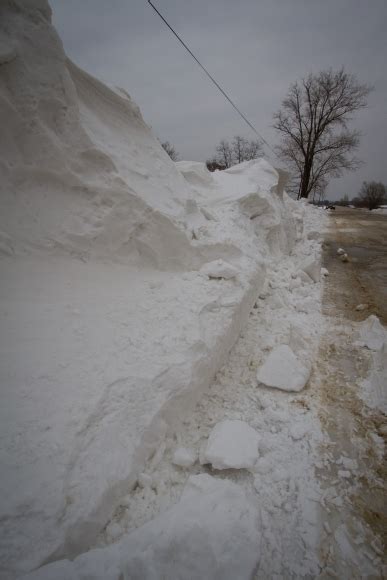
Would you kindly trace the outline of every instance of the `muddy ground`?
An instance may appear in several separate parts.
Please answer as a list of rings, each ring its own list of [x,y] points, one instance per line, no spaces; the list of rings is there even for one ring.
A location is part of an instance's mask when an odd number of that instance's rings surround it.
[[[322,578],[386,578],[387,528],[386,492],[387,488],[386,447],[387,422],[384,414],[365,405],[361,397],[362,381],[369,371],[371,354],[365,349],[355,346],[357,328],[356,323],[365,319],[371,314],[377,315],[383,323],[387,325],[387,216],[361,210],[340,208],[331,213],[323,247],[323,265],[330,271],[324,286],[323,309],[326,322],[326,331],[321,342],[316,375],[319,386],[321,423],[330,441],[321,451],[327,460],[320,474],[326,497],[324,514],[325,532],[321,546],[321,558],[324,563]],[[340,246],[348,253],[349,261],[342,263],[336,251]],[[364,310],[355,310],[360,303],[366,306]]]
[[[362,320],[370,314],[376,314],[384,324],[387,324],[387,216],[381,214],[360,209],[337,208],[329,214],[331,226],[326,234],[324,248],[324,265],[330,272],[333,283],[326,286],[325,307],[329,309],[332,305],[343,312],[349,320]],[[344,264],[338,260],[336,251],[340,246],[348,253],[349,262]],[[368,304],[367,311],[359,312],[354,309],[360,304]]]

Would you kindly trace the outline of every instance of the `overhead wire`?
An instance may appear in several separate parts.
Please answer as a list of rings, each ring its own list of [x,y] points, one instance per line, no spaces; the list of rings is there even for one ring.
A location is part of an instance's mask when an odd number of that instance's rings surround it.
[[[179,35],[172,27],[165,18],[160,12],[154,5],[151,0],[147,0],[149,4],[187,51],[200,67],[212,82],[218,89],[237,112],[250,128],[259,138],[270,150],[277,158],[277,154],[267,141],[263,137],[254,126],[240,110],[228,95],[225,91],[202,64],[187,45],[182,39]]]

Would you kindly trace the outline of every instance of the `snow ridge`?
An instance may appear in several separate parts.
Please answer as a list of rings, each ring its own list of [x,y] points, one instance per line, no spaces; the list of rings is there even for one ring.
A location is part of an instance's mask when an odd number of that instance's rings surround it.
[[[51,12],[46,0],[2,2],[0,9],[0,100],[1,104],[0,165],[2,176],[0,183],[0,370],[1,393],[0,426],[2,472],[0,513],[4,523],[0,541],[1,573],[9,579],[58,558],[73,557],[91,547],[128,490],[133,488],[148,461],[157,461],[166,438],[178,428],[208,388],[235,343],[264,284],[270,262],[292,251],[303,220],[283,190],[285,175],[263,159],[245,163],[226,171],[210,174],[203,164],[174,164],[151,133],[137,107],[123,90],[111,90],[69,61],[51,21]]]
[[[95,579],[144,578],[160,577],[185,578],[188,569],[192,578],[229,578],[315,577],[320,573],[319,544],[321,533],[321,491],[315,475],[317,451],[323,440],[316,409],[313,405],[313,394],[289,393],[257,384],[256,372],[272,349],[281,344],[287,344],[304,360],[311,362],[315,358],[322,329],[321,299],[322,283],[305,282],[294,290],[291,283],[302,259],[319,251],[318,241],[306,241],[306,235],[321,219],[318,211],[300,207],[305,228],[293,255],[276,259],[268,268],[265,286],[260,292],[245,328],[208,392],[204,394],[193,411],[185,413],[183,423],[167,433],[155,454],[144,466],[134,490],[127,489],[114,516],[100,535],[94,549],[71,561],[61,560],[27,576],[28,580],[85,579],[92,573]],[[243,466],[229,463],[231,450],[218,437],[231,423],[241,427],[240,442],[244,447],[246,437],[252,437],[249,444],[258,448]],[[308,308],[301,312],[296,308],[306,294],[310,299]],[[174,461],[183,448],[190,460],[186,464]],[[216,453],[207,455],[214,433],[218,439]],[[236,550],[234,558],[236,568],[229,568],[229,549]],[[215,532],[217,548],[210,539]],[[204,546],[200,538],[207,538]],[[224,519],[229,512],[231,520]]]

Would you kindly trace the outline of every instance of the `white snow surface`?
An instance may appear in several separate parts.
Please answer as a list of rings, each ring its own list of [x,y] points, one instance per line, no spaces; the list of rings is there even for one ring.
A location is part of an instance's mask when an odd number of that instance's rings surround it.
[[[312,361],[315,356],[322,325],[320,308],[321,283],[302,285],[295,290],[290,287],[300,258],[314,254],[319,246],[306,238],[310,225],[315,227],[322,220],[313,209],[303,205],[291,204],[295,211],[299,241],[293,255],[273,257],[267,267],[267,277],[242,333],[208,392],[204,393],[194,409],[187,409],[180,424],[171,429],[159,441],[156,453],[145,464],[134,489],[128,484],[115,513],[92,547],[99,548],[84,553],[73,561],[61,560],[43,567],[27,576],[29,580],[63,578],[148,578],[145,574],[153,573],[152,578],[165,577],[186,578],[191,567],[198,578],[226,578],[225,552],[231,550],[230,578],[245,577],[265,578],[316,577],[320,570],[318,553],[320,537],[319,505],[321,491],[314,475],[314,463],[321,440],[317,413],[303,405],[303,399],[293,394],[257,386],[256,369],[275,345],[288,344],[303,361]],[[206,446],[214,425],[225,420],[246,421],[257,432],[260,439],[258,460],[252,469],[231,469],[220,472],[211,480],[215,486],[213,500],[208,499],[207,492],[201,484],[202,500],[193,497],[183,510],[178,505],[184,498],[187,480],[196,475],[207,475],[208,467],[196,463],[190,467],[174,466],[173,459],[176,451],[182,447],[200,453]],[[233,501],[217,487],[217,483],[234,483],[239,492],[232,488],[241,500]],[[215,530],[216,543],[208,540],[207,526]],[[313,308],[297,309],[307,296]],[[206,539],[204,545],[195,530],[200,530]],[[200,500],[204,503],[197,513],[196,506]],[[151,545],[158,546],[154,553]]]
[[[321,273],[320,257],[313,257],[307,259],[301,264],[300,269],[308,275],[314,282],[319,282]]]
[[[363,381],[361,394],[365,402],[371,407],[381,411],[387,414],[387,330],[381,323],[378,317],[371,314],[368,318],[359,324],[359,333],[360,339],[355,343],[359,346],[365,347],[371,351],[370,364],[370,369],[367,378]]]
[[[375,315],[371,315],[359,325],[359,333],[360,339],[357,344],[360,346],[364,346],[373,351],[380,351],[387,342],[387,331],[380,322],[379,318]]]
[[[179,447],[175,452],[173,456],[172,462],[176,465],[183,467],[191,467],[197,461],[197,456],[196,452],[192,449],[188,449],[184,447]]]
[[[303,364],[296,356],[289,346],[285,344],[276,347],[272,350],[262,366],[258,369],[257,376],[258,382],[270,387],[277,388],[286,391],[300,392],[305,387],[310,375],[310,364]]]
[[[303,360],[312,360],[316,353],[322,322],[319,306],[321,283],[302,286],[295,291],[289,287],[300,257],[316,252],[315,242],[306,242],[304,235],[293,256],[282,256],[268,265],[266,282],[243,330],[225,365],[195,408],[185,414],[182,424],[166,434],[153,458],[147,461],[134,490],[127,488],[126,495],[121,498],[118,509],[94,546],[99,548],[84,553],[73,561],[63,560],[45,566],[25,577],[31,580],[106,578],[146,578],[167,577],[186,578],[192,568],[195,578],[304,578],[316,578],[321,571],[318,553],[321,535],[319,512],[322,493],[314,474],[317,452],[322,442],[317,413],[303,404],[299,395],[256,386],[256,369],[274,346],[287,343]],[[175,452],[182,448],[199,452],[206,447],[210,434],[216,424],[225,420],[244,420],[256,430],[260,439],[258,460],[252,470],[232,469],[213,473],[216,477],[208,478],[207,467],[197,464],[186,468],[172,464]],[[299,205],[296,212],[303,215],[306,236],[310,225],[316,226],[320,219],[314,210]],[[306,312],[298,312],[295,306],[307,296],[314,298],[314,308]],[[223,493],[218,483],[234,484],[233,490],[237,495],[236,501]],[[193,483],[201,498],[186,495],[197,474],[206,477]],[[228,577],[224,558],[229,549],[233,560]],[[203,544],[195,530],[200,530],[206,540]],[[215,534],[216,542],[210,541],[212,531],[206,532],[208,526]],[[214,496],[209,499],[209,486],[214,486]]]
[[[48,561],[75,556],[91,547],[123,498],[136,484],[149,460],[155,465],[162,458],[164,441],[182,424],[226,360],[259,294],[265,291],[265,271],[275,262],[290,254],[303,234],[303,218],[309,210],[289,199],[283,190],[286,176],[263,159],[243,163],[226,171],[210,174],[203,164],[186,162],[174,165],[146,125],[139,110],[123,90],[108,88],[66,59],[62,44],[51,24],[51,12],[46,0],[3,2],[0,8],[0,172],[0,380],[1,500],[0,570],[3,578],[13,578]],[[209,277],[204,266],[221,260],[235,276]],[[303,340],[295,328],[292,337],[302,351]],[[311,240],[307,248],[315,255],[319,242]],[[279,294],[275,309],[285,304]],[[112,526],[111,537],[116,537],[119,528]]]
[[[227,280],[228,279],[236,278],[238,274],[238,270],[234,267],[223,260],[219,259],[208,263],[203,266],[200,271],[205,274],[210,278],[220,279],[222,278]]]
[[[245,422],[240,420],[224,420],[216,425],[210,434],[204,454],[201,463],[205,464],[210,463],[214,468],[219,470],[232,468],[234,469],[249,468],[253,468],[258,457],[258,453],[259,437],[256,431]]]
[[[204,474],[189,477],[179,502],[168,511],[129,535],[120,542],[103,549],[94,550],[78,557],[72,562],[67,560],[54,563],[26,576],[25,580],[96,580],[126,580],[185,579],[200,580],[207,578],[218,580],[250,580],[260,559],[260,536],[259,513],[255,504],[242,487],[231,482],[219,480]]]

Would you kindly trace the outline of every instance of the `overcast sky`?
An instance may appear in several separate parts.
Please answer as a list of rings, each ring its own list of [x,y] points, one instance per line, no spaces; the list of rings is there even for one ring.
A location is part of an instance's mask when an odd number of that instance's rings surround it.
[[[273,112],[278,109],[290,83],[312,71],[343,66],[362,82],[371,84],[376,88],[369,98],[369,107],[357,115],[353,123],[363,134],[359,154],[365,163],[356,173],[331,181],[327,196],[333,199],[347,193],[351,197],[357,193],[363,180],[387,181],[386,139],[387,135],[387,0],[153,0],[155,5],[265,138],[273,145],[279,139],[271,127]],[[145,0],[51,0],[54,24],[62,38],[67,55],[80,66],[107,83],[125,88],[141,108],[144,118],[159,138],[172,142],[184,159],[203,161],[213,154],[218,141],[240,133],[250,139],[256,137],[199,68]]]

